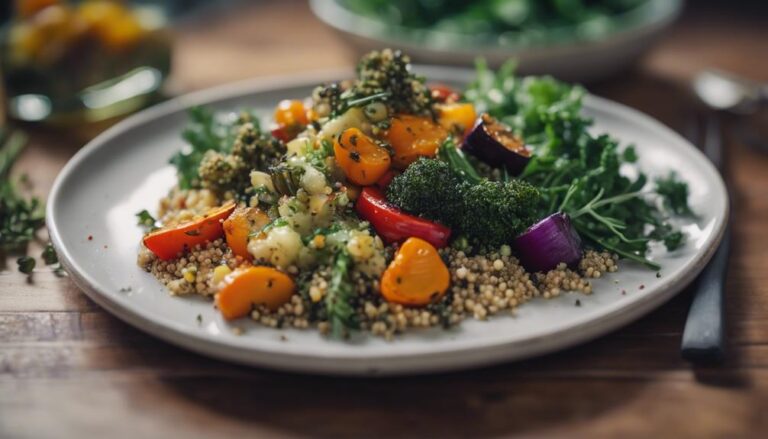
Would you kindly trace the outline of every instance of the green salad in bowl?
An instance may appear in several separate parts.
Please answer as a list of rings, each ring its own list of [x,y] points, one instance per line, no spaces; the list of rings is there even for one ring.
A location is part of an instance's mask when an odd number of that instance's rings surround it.
[[[402,0],[339,0],[339,4],[354,12],[389,25],[401,27],[414,31],[429,30],[454,34],[475,40],[482,39],[496,39],[503,44],[526,44],[555,42],[564,40],[601,38],[640,19],[649,7],[649,0],[487,0],[469,2],[461,0],[420,0],[416,1]]]
[[[683,7],[682,0],[484,0],[470,2],[457,0],[310,0],[314,14],[328,25],[344,35],[344,39],[364,52],[385,45],[405,50],[417,61],[429,63],[466,65],[480,55],[496,66],[513,57],[519,61],[519,72],[527,74],[552,74],[566,80],[590,80],[608,75],[636,60],[677,16]]]

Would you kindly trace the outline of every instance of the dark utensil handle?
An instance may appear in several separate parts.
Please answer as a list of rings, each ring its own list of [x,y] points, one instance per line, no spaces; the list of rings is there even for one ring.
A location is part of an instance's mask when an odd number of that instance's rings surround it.
[[[724,319],[723,315],[725,284],[730,248],[730,225],[727,225],[721,244],[712,259],[699,277],[695,287],[693,300],[688,314],[682,339],[681,352],[684,359],[697,363],[714,363],[722,361],[725,355],[724,330]]]

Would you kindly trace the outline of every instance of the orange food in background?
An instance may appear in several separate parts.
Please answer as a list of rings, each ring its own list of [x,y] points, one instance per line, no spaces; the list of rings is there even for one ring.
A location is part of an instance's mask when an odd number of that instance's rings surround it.
[[[49,6],[55,5],[61,2],[58,0],[15,0],[15,9],[17,14],[22,18],[28,18]]]
[[[393,118],[389,129],[386,134],[386,140],[394,150],[393,162],[395,167],[404,169],[420,157],[434,157],[440,144],[448,137],[448,131],[428,117],[408,115],[398,115]]]
[[[224,235],[222,222],[234,211],[236,205],[232,202],[212,210],[202,218],[192,221],[183,223],[173,227],[161,229],[148,234],[143,238],[144,245],[158,257],[163,260],[173,259],[179,254],[188,250],[197,245],[201,245],[219,238]]]
[[[223,227],[225,234],[227,244],[234,254],[247,260],[251,260],[251,256],[247,249],[248,239],[252,230],[259,230],[270,222],[268,215],[257,208],[249,207],[238,207],[232,213],[223,223]]]
[[[299,125],[306,126],[309,122],[308,111],[305,107],[304,103],[300,100],[282,100],[278,105],[274,113],[274,121],[280,126],[292,126]]]
[[[246,316],[250,313],[254,306],[262,305],[273,311],[289,301],[296,288],[294,281],[290,276],[272,267],[258,266],[237,270],[225,278],[224,285],[216,296],[215,303],[225,319],[233,319]]]
[[[70,51],[85,41],[98,44],[108,51],[117,52],[131,48],[144,39],[148,32],[142,25],[137,15],[122,2],[107,0],[91,0],[76,4],[54,0],[17,0],[16,7],[18,15],[22,20],[13,24],[9,33],[9,45],[16,60],[33,61],[39,63],[51,63],[60,58],[70,55]]]
[[[356,184],[364,186],[373,184],[381,178],[390,168],[391,160],[388,150],[379,145],[357,128],[348,128],[342,132],[338,139],[334,143],[335,161],[344,172],[348,180]]]
[[[448,269],[434,246],[424,240],[412,236],[406,240],[397,252],[393,260],[383,274],[381,278],[381,293],[387,301],[404,305],[420,306],[432,303],[444,295],[450,284],[450,275]]]
[[[99,38],[107,48],[114,50],[121,50],[134,44],[142,38],[144,30],[136,16],[121,3],[106,0],[85,1],[77,7],[77,14]]]

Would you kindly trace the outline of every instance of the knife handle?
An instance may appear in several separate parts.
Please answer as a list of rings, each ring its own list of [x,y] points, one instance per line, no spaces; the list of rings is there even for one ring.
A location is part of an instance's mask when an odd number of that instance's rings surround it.
[[[693,299],[686,323],[682,339],[681,352],[683,358],[693,363],[714,363],[721,362],[725,357],[724,334],[724,303],[725,283],[728,266],[728,257],[730,250],[730,225],[727,225],[720,245],[712,259],[703,271],[695,285]]]

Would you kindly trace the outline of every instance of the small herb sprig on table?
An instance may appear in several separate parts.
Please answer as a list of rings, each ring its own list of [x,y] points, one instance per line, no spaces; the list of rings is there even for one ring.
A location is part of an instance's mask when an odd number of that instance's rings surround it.
[[[3,129],[0,133],[0,247],[1,253],[22,251],[34,237],[36,231],[44,225],[44,216],[43,205],[37,197],[25,198],[19,192],[17,182],[13,181],[10,175],[11,168],[26,146],[27,137],[19,132],[9,133]],[[25,268],[30,264],[26,263]]]
[[[44,226],[44,206],[38,197],[25,197],[19,191],[17,182],[13,180],[10,175],[13,165],[26,147],[27,141],[27,136],[21,132],[17,131],[10,132],[0,128],[0,256],[4,256],[9,253],[18,253],[23,254],[15,260],[20,272],[27,274],[31,274],[37,264],[35,258],[25,254],[28,244],[35,239],[37,231]],[[58,263],[58,258],[52,245],[48,242],[41,255],[45,265],[53,265]],[[62,272],[60,266],[54,270],[58,273]]]

